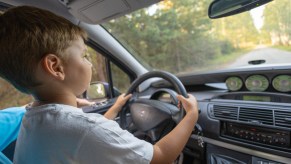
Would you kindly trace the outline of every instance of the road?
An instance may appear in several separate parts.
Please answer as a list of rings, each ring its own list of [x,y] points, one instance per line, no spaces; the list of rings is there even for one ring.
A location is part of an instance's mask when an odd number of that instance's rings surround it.
[[[263,64],[269,64],[286,63],[290,63],[291,65],[291,52],[277,49],[273,48],[264,47],[262,48],[257,48],[250,52],[237,59],[234,63],[230,64],[229,67],[230,68],[245,66],[249,66],[251,64],[248,64],[249,61],[258,60],[265,60],[265,63]]]

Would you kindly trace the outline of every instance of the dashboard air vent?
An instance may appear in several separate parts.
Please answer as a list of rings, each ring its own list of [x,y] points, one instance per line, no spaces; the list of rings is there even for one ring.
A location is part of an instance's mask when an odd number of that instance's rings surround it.
[[[238,111],[238,107],[225,106],[215,105],[213,107],[214,115],[215,117],[225,119],[237,120]]]
[[[273,111],[271,110],[260,109],[246,108],[240,108],[239,115],[239,120],[242,121],[250,122],[254,123],[259,124],[273,125]]]
[[[278,126],[284,127],[291,128],[291,111],[277,111],[279,110],[275,111],[275,125]]]

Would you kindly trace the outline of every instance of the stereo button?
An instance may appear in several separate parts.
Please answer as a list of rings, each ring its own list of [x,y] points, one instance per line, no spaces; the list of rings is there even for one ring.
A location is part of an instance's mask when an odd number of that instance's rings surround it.
[[[275,138],[274,141],[275,143],[279,143],[279,139],[277,138]]]

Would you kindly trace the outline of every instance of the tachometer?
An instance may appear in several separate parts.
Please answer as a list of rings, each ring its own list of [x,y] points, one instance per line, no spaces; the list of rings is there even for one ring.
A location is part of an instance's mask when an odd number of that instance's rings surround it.
[[[250,76],[246,79],[245,84],[247,89],[251,91],[264,91],[269,87],[269,83],[268,79],[264,76],[260,75],[254,75]]]
[[[278,91],[283,92],[290,92],[291,90],[291,76],[289,75],[280,75],[276,77],[275,77],[272,82],[273,87]]]
[[[240,89],[241,89],[241,88],[243,84],[242,80],[238,77],[231,77],[227,78],[225,82],[228,89],[232,91],[236,91]]]

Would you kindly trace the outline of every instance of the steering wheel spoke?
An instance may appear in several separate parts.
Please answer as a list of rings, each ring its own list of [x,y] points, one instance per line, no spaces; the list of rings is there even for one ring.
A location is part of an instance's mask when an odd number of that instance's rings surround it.
[[[159,100],[138,99],[130,104],[130,111],[133,121],[133,122],[137,127],[139,130],[143,131],[147,131],[154,128],[163,122],[168,119],[171,119],[173,115],[177,115],[179,113],[179,109],[175,106],[174,105],[163,102],[157,101]]]
[[[151,138],[152,142],[156,142],[163,136],[174,128],[175,126],[184,116],[185,111],[181,109],[181,110],[175,105],[160,101],[151,99],[139,99],[136,95],[132,100],[128,103],[127,103],[120,113],[120,126],[126,130],[128,124],[126,121],[126,115],[129,109],[132,122],[139,132],[143,133],[147,133],[149,138]],[[177,93],[185,97],[188,97],[186,90],[181,82],[177,77],[170,73],[162,71],[153,71],[145,74],[137,78],[131,85],[128,90],[127,94],[131,94],[129,93],[136,94],[136,88],[143,82],[151,78],[157,77],[162,78],[171,83]],[[161,133],[160,129],[164,129]],[[136,131],[135,134],[139,134]],[[164,128],[159,127],[163,126]]]

